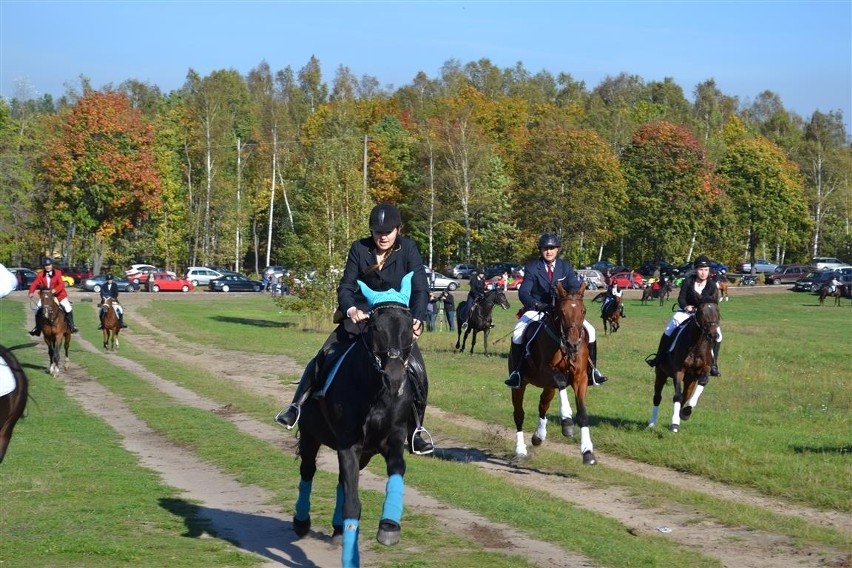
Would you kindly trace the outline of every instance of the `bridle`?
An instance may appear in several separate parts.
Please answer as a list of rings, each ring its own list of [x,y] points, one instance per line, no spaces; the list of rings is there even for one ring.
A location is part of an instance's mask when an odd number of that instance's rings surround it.
[[[411,342],[405,345],[390,346],[386,349],[380,350],[373,348],[372,343],[369,339],[375,331],[375,315],[383,310],[391,309],[404,312],[410,316],[410,310],[407,306],[397,303],[383,303],[372,308],[369,319],[366,323],[365,333],[361,333],[361,340],[368,353],[372,356],[372,362],[375,369],[381,374],[386,387],[388,387],[388,373],[385,369],[390,361],[399,360],[406,372],[409,366],[409,360],[414,342],[413,337],[413,331],[411,331]],[[395,339],[399,340],[408,335],[408,329]]]
[[[49,290],[42,289],[39,294],[40,294],[42,313],[44,320],[50,323],[51,326],[56,325],[56,321],[58,317],[58,301],[53,293]]]
[[[701,331],[702,336],[703,336],[709,340],[715,341],[718,334],[718,327],[720,322],[718,316],[718,308],[715,309],[716,313],[716,317],[710,320],[704,319],[708,316],[704,312],[706,306],[717,305],[713,302],[704,302],[697,307],[695,313],[694,321]]]

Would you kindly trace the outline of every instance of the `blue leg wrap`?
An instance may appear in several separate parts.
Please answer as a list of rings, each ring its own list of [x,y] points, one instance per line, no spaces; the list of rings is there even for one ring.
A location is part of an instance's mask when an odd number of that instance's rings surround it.
[[[299,484],[298,495],[295,507],[295,517],[297,520],[304,521],[309,518],[310,510],[310,497],[312,489],[312,482],[308,481],[300,480]]]
[[[359,519],[345,519],[343,524],[342,563],[342,568],[356,568],[360,566],[360,559],[358,545]]]
[[[403,490],[404,486],[402,474],[392,474],[388,479],[386,486],[386,493],[383,510],[381,518],[391,520],[400,524],[403,508]]]
[[[344,499],[344,495],[343,488],[342,484],[338,483],[336,493],[336,500],[335,509],[333,515],[332,526],[343,526],[343,513],[342,511]]]

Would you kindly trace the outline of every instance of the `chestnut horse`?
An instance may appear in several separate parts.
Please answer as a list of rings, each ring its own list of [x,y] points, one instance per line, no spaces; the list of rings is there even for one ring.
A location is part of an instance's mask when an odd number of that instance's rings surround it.
[[[102,304],[105,311],[103,319],[103,346],[106,351],[116,351],[119,347],[119,335],[121,328],[118,316],[115,309],[115,305],[119,302],[111,297],[107,297]]]
[[[718,282],[718,286],[720,297],[720,301],[729,301],[729,295],[728,291],[729,287],[729,282],[725,276],[721,276]]]
[[[23,414],[26,406],[28,395],[28,380],[21,366],[10,350],[0,344],[0,464],[3,461],[16,424]]]
[[[691,415],[708,380],[708,373],[713,360],[712,348],[717,338],[720,321],[719,305],[714,301],[702,302],[697,308],[694,316],[681,323],[672,333],[674,337],[672,346],[660,355],[656,368],[652,413],[648,427],[652,428],[656,425],[663,389],[669,376],[673,381],[674,390],[673,401],[673,413],[669,430],[675,433],[679,431],[681,420],[687,420]]]
[[[69,348],[71,340],[71,332],[67,325],[64,310],[51,290],[41,290],[39,294],[41,305],[41,317],[40,324],[42,333],[49,352],[49,367],[48,372],[54,377],[58,376],[60,368],[61,350],[64,341],[65,360],[62,369],[67,372],[68,366]]]
[[[541,445],[547,434],[547,412],[557,390],[560,394],[562,434],[567,437],[574,437],[574,424],[566,390],[568,386],[573,387],[577,409],[577,422],[581,428],[580,448],[584,465],[596,464],[589,428],[585,401],[588,382],[587,369],[589,362],[588,336],[584,328],[585,308],[584,302],[585,282],[578,290],[568,292],[559,281],[556,287],[557,296],[555,310],[541,320],[529,323],[524,335],[527,355],[519,368],[522,379],[520,388],[512,389],[512,400],[516,430],[516,456],[525,457],[527,453],[523,430],[524,416],[523,402],[526,386],[531,385],[542,389],[538,404],[539,416],[537,429],[532,438],[533,447]]]

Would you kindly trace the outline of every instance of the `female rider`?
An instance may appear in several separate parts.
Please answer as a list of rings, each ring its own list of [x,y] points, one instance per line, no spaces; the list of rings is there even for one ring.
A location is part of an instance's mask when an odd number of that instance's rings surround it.
[[[412,313],[415,340],[421,335],[426,315],[429,291],[423,260],[414,242],[400,234],[402,222],[399,210],[391,204],[380,204],[372,209],[369,220],[371,236],[352,243],[338,289],[339,317],[340,324],[332,333],[318,353],[305,369],[288,410],[278,415],[275,420],[290,430],[298,421],[300,408],[312,391],[314,379],[322,372],[325,360],[335,353],[342,353],[362,333],[362,325],[369,317],[369,307],[366,299],[361,293],[356,281],[360,280],[375,291],[399,290],[404,276],[413,271],[409,307]],[[426,405],[427,385],[421,354],[416,343],[412,348],[411,357],[418,382],[415,389],[415,405],[413,437],[410,450],[416,454],[431,453],[434,449],[431,443],[423,439],[420,433]]]

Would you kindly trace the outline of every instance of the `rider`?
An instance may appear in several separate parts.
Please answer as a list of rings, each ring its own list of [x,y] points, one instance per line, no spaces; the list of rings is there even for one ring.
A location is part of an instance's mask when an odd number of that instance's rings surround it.
[[[486,296],[486,283],[483,269],[477,269],[476,273],[470,277],[470,290],[467,299],[465,308],[466,314],[465,321],[461,323],[462,330],[468,326],[470,317],[473,311],[473,307]]]
[[[361,293],[357,281],[361,280],[372,289],[378,291],[400,289],[403,277],[410,272],[414,272],[409,303],[413,319],[415,340],[422,334],[429,294],[428,283],[422,258],[414,242],[400,234],[402,222],[399,209],[387,203],[375,206],[370,214],[369,223],[372,236],[352,242],[338,290],[339,312],[334,320],[341,323],[332,333],[318,353],[305,369],[288,410],[276,417],[276,421],[289,429],[297,423],[301,406],[312,392],[314,379],[322,371],[324,362],[331,354],[343,352],[363,331],[363,324],[369,317],[369,309],[366,299]],[[414,420],[416,424],[410,449],[414,454],[427,454],[433,451],[433,445],[421,437],[422,424],[426,407],[426,383],[419,348],[415,342],[409,362],[415,368],[412,374],[416,378]]]
[[[682,323],[693,316],[699,304],[705,302],[718,302],[718,284],[709,278],[710,272],[710,259],[705,255],[701,255],[696,258],[694,265],[695,271],[684,278],[680,288],[678,303],[681,309],[674,313],[660,340],[657,353],[645,360],[650,367],[656,366],[665,351],[670,348],[674,330]],[[710,376],[720,376],[718,365],[719,350],[722,339],[722,330],[720,325],[716,341],[713,346],[713,358],[710,370]]]
[[[524,271],[524,279],[519,288],[519,298],[524,307],[524,312],[519,319],[513,331],[509,361],[509,377],[504,383],[511,388],[519,388],[521,384],[520,369],[525,355],[524,334],[529,322],[541,320],[547,312],[553,309],[555,296],[554,287],[559,280],[569,284],[582,281],[574,270],[570,262],[557,257],[561,245],[558,235],[550,233],[544,233],[539,237],[538,246],[541,254],[540,258],[527,264]],[[584,320],[584,326],[589,338],[589,352],[591,363],[588,380],[591,386],[600,385],[608,379],[596,368],[597,359],[596,336],[595,329],[588,321]]]
[[[118,302],[119,291],[117,285],[114,281],[112,274],[107,274],[105,284],[101,289],[100,293],[101,303],[101,308],[99,314],[100,323],[98,329],[103,329],[104,318],[106,314],[105,303],[108,298],[114,299],[113,307],[118,317],[120,328],[128,328],[123,320],[123,308]]]
[[[604,318],[608,312],[609,306],[612,302],[617,302],[617,299],[622,297],[623,293],[619,286],[617,281],[615,278],[611,278],[607,291],[601,306],[601,314]],[[626,318],[624,311],[623,302],[620,306],[620,314],[622,318]]]
[[[38,289],[51,289],[65,312],[66,322],[72,334],[79,332],[74,323],[72,309],[62,277],[61,271],[53,266],[52,258],[45,257],[42,262],[44,269],[37,276],[30,286],[28,296],[31,298]],[[40,323],[41,311],[41,304],[39,302],[35,317],[35,327],[28,333],[33,336],[37,336],[41,334],[41,327]]]

